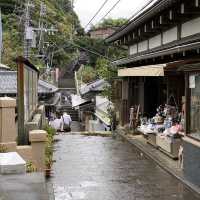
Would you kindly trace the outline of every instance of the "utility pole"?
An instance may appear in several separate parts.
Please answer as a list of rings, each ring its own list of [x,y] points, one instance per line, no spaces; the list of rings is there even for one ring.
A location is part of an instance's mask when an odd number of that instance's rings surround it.
[[[1,62],[2,51],[3,43],[3,36],[2,23],[1,10],[1,6],[0,9],[0,64]]]
[[[31,0],[27,0],[25,12],[25,16],[24,29],[24,57],[27,58],[29,57],[30,53],[31,42],[31,38],[32,30],[30,26],[30,8],[32,8],[35,6],[29,1]]]
[[[44,22],[43,18],[46,14],[46,4],[45,6],[44,2],[41,2],[40,8],[40,12],[39,27],[40,33],[39,40],[39,44],[38,46],[39,54],[43,46],[43,41],[44,43],[43,38],[43,36]]]

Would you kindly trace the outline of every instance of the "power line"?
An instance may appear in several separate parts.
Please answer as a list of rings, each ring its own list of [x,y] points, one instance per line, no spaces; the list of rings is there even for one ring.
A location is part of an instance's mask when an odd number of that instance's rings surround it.
[[[118,0],[106,14],[101,18],[99,22],[100,22],[105,18],[106,18],[109,13],[119,4],[121,0]]]
[[[103,55],[100,53],[94,50],[91,50],[87,48],[83,47],[82,47],[79,45],[73,42],[69,42],[68,40],[67,44],[62,46],[62,50],[61,48],[53,52],[55,53],[53,54],[58,53],[64,49],[69,47],[69,45],[71,45],[79,49],[85,50],[86,51],[92,54],[96,55],[100,57],[102,57],[106,59],[112,64],[112,60],[108,57],[104,55]]]
[[[87,27],[94,19],[99,13],[103,8],[108,1],[109,0],[105,0],[104,2],[95,14],[87,24],[85,27],[86,29]]]
[[[156,0],[151,0],[147,2],[141,9],[131,16],[128,20],[129,21],[133,19],[135,17],[141,12],[148,6],[153,2]]]
[[[118,30],[120,30],[120,28],[125,27],[128,25],[131,20],[132,20],[144,10],[144,9],[155,1],[155,2],[159,0],[150,0],[143,6],[142,7],[142,8],[135,13],[130,17],[128,19],[126,23],[121,26]]]

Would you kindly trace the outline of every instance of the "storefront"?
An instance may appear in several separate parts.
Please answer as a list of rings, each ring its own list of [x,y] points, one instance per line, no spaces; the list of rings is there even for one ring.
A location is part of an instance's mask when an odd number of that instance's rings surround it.
[[[112,63],[118,67],[123,68],[119,70],[119,75],[123,81],[122,84],[128,80],[127,88],[128,94],[122,97],[124,107],[122,118],[126,113],[126,118],[129,118],[129,109],[132,104],[140,104],[141,112],[144,116],[149,114],[148,119],[152,119],[152,116],[156,117],[153,125],[157,122],[158,127],[162,128],[164,125],[171,128],[175,125],[174,132],[178,129],[181,122],[183,130],[185,134],[183,138],[183,173],[187,176],[189,181],[200,186],[200,106],[200,51],[200,22],[199,1],[189,2],[185,0],[180,1],[164,0],[153,2],[138,13],[127,23],[106,39],[106,42],[121,46],[126,46],[128,50],[128,56],[118,59]],[[157,138],[155,134],[151,134],[152,138],[151,142],[155,144],[174,155],[173,148],[178,149],[177,145],[172,146],[174,139],[165,140],[162,138]],[[159,116],[159,106],[161,103],[168,106],[161,106],[161,113],[166,110],[171,110],[172,113],[181,115],[181,121],[173,125],[174,121],[168,116]]]
[[[185,127],[186,137],[184,137],[183,142],[183,147],[184,151],[183,158],[183,171],[188,180],[198,186],[200,186],[200,151],[200,63],[196,63],[194,64],[186,65],[181,68],[185,73],[185,79],[186,85],[185,90],[186,94],[185,115]]]

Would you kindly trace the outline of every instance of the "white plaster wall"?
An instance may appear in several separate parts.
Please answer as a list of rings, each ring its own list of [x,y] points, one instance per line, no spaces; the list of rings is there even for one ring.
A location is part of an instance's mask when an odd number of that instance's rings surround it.
[[[178,39],[177,37],[177,33],[178,29],[177,26],[164,32],[163,33],[163,44],[166,44],[170,42],[174,41]]]
[[[138,52],[140,52],[148,50],[148,42],[146,39],[145,41],[138,43]]]
[[[161,34],[158,35],[149,39],[149,48],[151,49],[156,47],[161,46]]]
[[[187,22],[183,24],[182,25],[181,32],[181,36],[182,38],[185,37],[193,35],[197,33],[200,33],[200,17],[195,19],[194,19]]]
[[[132,55],[137,53],[137,44],[130,46],[129,47],[129,55]]]

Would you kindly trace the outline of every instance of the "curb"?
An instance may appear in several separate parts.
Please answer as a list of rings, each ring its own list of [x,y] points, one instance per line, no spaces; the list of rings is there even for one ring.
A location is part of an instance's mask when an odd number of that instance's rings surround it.
[[[127,141],[133,145],[141,151],[146,155],[163,169],[171,175],[175,177],[176,179],[180,181],[190,190],[194,192],[200,197],[200,188],[199,188],[193,184],[182,177],[178,176],[175,172],[165,165],[158,160],[153,156],[152,155],[152,154],[146,151],[137,144],[131,139],[126,136],[118,131],[118,136],[119,136]]]

